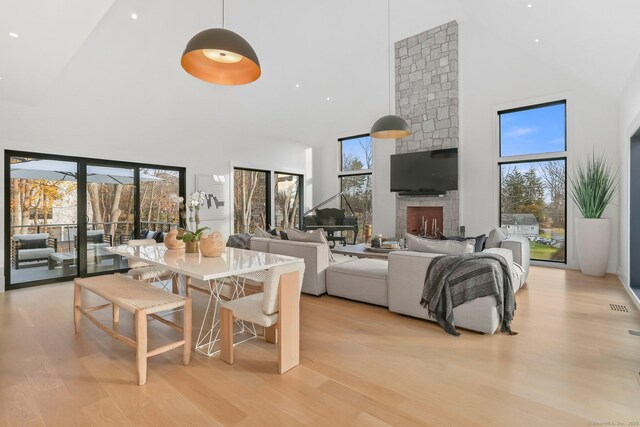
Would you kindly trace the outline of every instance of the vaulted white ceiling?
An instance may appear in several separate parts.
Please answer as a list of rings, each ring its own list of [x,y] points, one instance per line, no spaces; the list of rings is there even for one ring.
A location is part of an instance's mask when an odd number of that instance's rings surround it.
[[[115,0],[2,0],[0,23],[0,128],[13,137],[18,127],[41,126],[65,120],[68,126],[83,124],[95,130],[116,132],[113,137],[142,129],[162,129],[199,126],[209,131],[221,128],[275,136],[312,145],[324,137],[354,130],[352,123],[370,123],[388,110],[387,0],[314,1],[306,0],[229,0],[226,5],[227,27],[246,37],[258,53],[264,74],[256,83],[238,87],[222,87],[198,81],[181,70],[179,59],[185,44],[197,31],[220,25],[220,0]],[[640,53],[640,26],[633,24],[640,14],[640,1],[630,0],[391,0],[392,39],[398,40],[453,19],[476,24],[512,46],[587,84],[611,99],[618,98]],[[7,33],[16,31],[21,37],[13,39]]]

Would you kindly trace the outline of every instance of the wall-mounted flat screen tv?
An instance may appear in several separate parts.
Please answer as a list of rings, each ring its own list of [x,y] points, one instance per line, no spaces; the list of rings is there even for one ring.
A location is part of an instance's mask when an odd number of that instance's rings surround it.
[[[443,194],[447,191],[458,190],[458,148],[391,155],[391,191],[408,194]]]

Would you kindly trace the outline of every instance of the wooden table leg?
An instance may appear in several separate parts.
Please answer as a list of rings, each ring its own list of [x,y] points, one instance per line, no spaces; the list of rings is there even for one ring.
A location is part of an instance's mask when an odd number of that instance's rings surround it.
[[[136,363],[138,378],[138,385],[143,385],[146,383],[147,371],[147,321],[146,312],[143,310],[137,310],[134,315],[136,336]]]
[[[187,296],[185,303],[183,314],[183,338],[185,342],[183,349],[183,364],[187,366],[190,362],[191,355],[192,337],[192,298]]]
[[[291,369],[299,364],[299,332],[300,328],[299,311],[300,293],[298,287],[298,272],[291,272],[281,276],[279,286],[279,304],[278,325],[277,329],[278,335],[278,343],[279,373],[281,374]]]

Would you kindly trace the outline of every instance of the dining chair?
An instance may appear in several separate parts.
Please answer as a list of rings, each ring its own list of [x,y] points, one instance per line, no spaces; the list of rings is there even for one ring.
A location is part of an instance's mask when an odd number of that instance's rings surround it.
[[[178,294],[178,288],[177,275],[170,270],[162,269],[158,267],[139,260],[128,260],[128,265],[131,269],[127,274],[132,278],[147,283],[162,282],[163,289],[167,290],[169,280],[172,284],[172,292]],[[157,242],[153,239],[132,239],[127,242],[129,247],[156,246]]]
[[[230,364],[234,363],[233,347],[234,325],[236,320],[246,321],[265,327],[265,338],[267,342],[278,344],[279,373],[281,374],[299,364],[299,309],[300,295],[305,267],[304,262],[292,264],[272,267],[269,271],[263,283],[263,292],[228,301],[223,303],[220,314],[221,347],[220,356],[223,361]]]

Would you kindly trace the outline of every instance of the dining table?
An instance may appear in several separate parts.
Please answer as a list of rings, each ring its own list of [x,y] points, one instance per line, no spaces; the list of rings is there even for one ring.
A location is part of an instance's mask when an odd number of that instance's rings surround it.
[[[158,271],[165,270],[172,271],[174,279],[179,277],[184,278],[184,289],[187,296],[191,296],[191,291],[195,290],[207,294],[209,298],[195,346],[195,351],[212,357],[220,351],[219,344],[220,340],[219,313],[221,305],[225,300],[244,297],[246,282],[262,282],[266,276],[269,269],[273,267],[305,262],[302,258],[228,247],[219,257],[206,257],[199,253],[186,253],[184,249],[169,249],[162,244],[137,246],[121,245],[104,249],[110,252],[131,260],[139,261],[158,268]],[[286,313],[287,324],[280,325],[294,334],[295,352],[299,354],[299,309],[293,313]],[[244,334],[250,336],[236,344],[258,336],[254,325],[238,319],[235,335]],[[226,286],[227,292],[222,292]],[[300,359],[294,356],[293,360]]]

